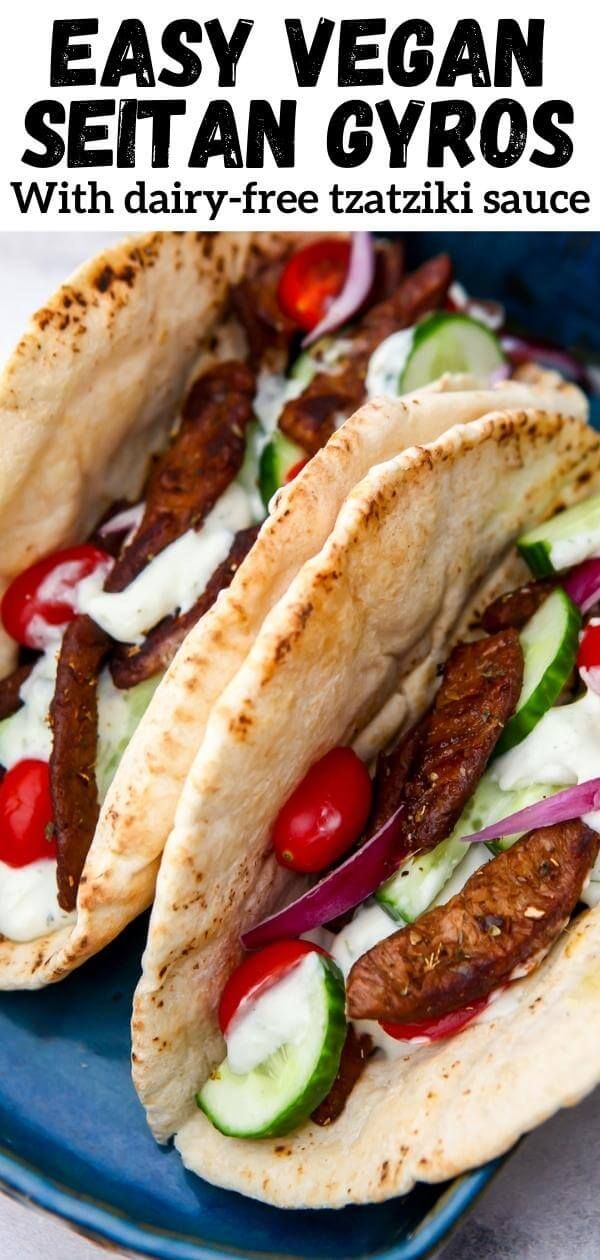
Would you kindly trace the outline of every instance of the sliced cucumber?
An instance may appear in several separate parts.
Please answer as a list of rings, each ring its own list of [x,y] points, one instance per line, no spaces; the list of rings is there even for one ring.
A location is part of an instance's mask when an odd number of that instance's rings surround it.
[[[433,902],[437,901],[456,870],[465,864],[465,882],[472,871],[466,859],[471,849],[463,843],[463,837],[474,833],[527,806],[555,793],[559,788],[546,785],[534,785],[508,792],[502,790],[489,771],[481,779],[451,835],[428,853],[410,858],[375,894],[375,898],[395,919],[405,922],[412,922],[425,912]],[[487,848],[493,853],[509,847],[524,833],[520,833],[490,844]],[[478,844],[472,847],[480,849],[482,845]]]
[[[398,392],[403,393],[412,391],[430,383],[446,372],[470,374],[487,383],[491,374],[504,363],[504,357],[498,339],[490,329],[469,316],[459,313],[437,312],[428,316],[416,326],[411,349],[399,378]]]
[[[309,970],[306,998],[309,1010],[308,1031],[297,1041],[283,1045],[257,1067],[243,1075],[234,1074],[226,1059],[214,1072],[196,1097],[197,1104],[219,1131],[229,1136],[252,1138],[281,1136],[287,1133],[307,1118],[329,1092],[337,1073],[346,1034],[344,981],[340,970],[332,960],[322,955],[312,954],[308,958],[316,960]]]
[[[556,702],[574,667],[578,648],[578,640],[582,615],[563,589],[559,588],[553,592],[521,631],[520,637],[524,658],[524,671],[522,688],[516,711],[507,724],[496,746],[495,755],[500,755],[519,743],[535,727],[542,716]]]
[[[511,812],[512,795],[501,791],[497,784],[486,774],[482,778],[450,836],[429,852],[409,858],[397,872],[381,886],[375,895],[376,900],[395,918],[407,922],[412,922],[422,914],[438,896],[458,865],[463,861],[468,852],[461,838],[472,833]]]
[[[518,548],[535,576],[545,576],[562,570],[600,553],[600,495],[595,495],[587,500],[558,514],[543,524],[529,531],[518,540]]]
[[[509,808],[503,808],[501,812],[496,812],[495,817],[490,816],[481,826],[490,825],[503,817],[526,808],[550,797],[562,790],[561,785],[534,784],[508,793],[502,793],[498,791]],[[521,831],[490,842],[487,846],[492,853],[499,853],[512,847],[526,832]]]
[[[253,421],[248,427],[247,432],[245,453],[243,462],[236,479],[245,491],[251,507],[254,523],[258,524],[264,519],[265,513],[261,494],[259,488],[259,475],[260,457],[266,441],[262,428],[258,421]]]
[[[287,476],[294,465],[306,458],[306,452],[299,446],[284,435],[281,431],[277,430],[264,448],[260,459],[259,474],[259,487],[262,500],[267,511],[271,499],[276,490],[284,484]]]
[[[98,689],[98,733],[96,775],[99,800],[103,801],[127,746],[148,706],[163,674],[156,675],[124,691],[115,687],[106,669],[100,677]]]
[[[318,364],[313,354],[309,351],[303,351],[290,367],[288,374],[289,379],[299,382],[302,386],[302,388],[306,388],[310,383],[318,370]]]

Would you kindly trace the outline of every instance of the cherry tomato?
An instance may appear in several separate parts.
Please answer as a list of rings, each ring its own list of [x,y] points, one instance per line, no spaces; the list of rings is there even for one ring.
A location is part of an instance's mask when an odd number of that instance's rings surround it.
[[[577,660],[577,664],[579,668],[591,669],[600,666],[600,624],[589,623],[585,628],[579,646]]]
[[[257,952],[246,957],[229,978],[220,1000],[218,1017],[221,1030],[224,1035],[243,1001],[250,999],[254,1000],[284,976],[307,954],[311,952],[327,953],[322,949],[308,941],[298,940],[284,940],[274,943]]]
[[[320,322],[332,300],[341,292],[349,265],[350,242],[331,238],[324,238],[306,246],[292,255],[282,273],[278,288],[278,301],[284,313],[305,331],[310,331]]]
[[[295,478],[309,462],[309,457],[300,460],[290,468],[285,477],[285,484],[292,482]]]
[[[281,865],[306,873],[322,871],[348,850],[359,838],[369,815],[372,798],[372,785],[366,766],[350,748],[338,747],[333,749],[312,767],[281,809],[274,826],[273,843],[278,861]]]
[[[97,569],[113,563],[108,553],[90,544],[83,544],[59,551],[35,563],[16,577],[8,587],[2,600],[1,611],[2,621],[7,632],[20,644],[34,648],[43,648],[47,642],[48,627],[62,625],[73,618],[76,612],[74,595],[77,584]]]
[[[404,1024],[381,1022],[382,1029],[393,1038],[399,1040],[410,1040],[414,1038],[426,1037],[433,1042],[458,1032],[480,1013],[488,1005],[488,999],[484,998],[471,1003],[463,1009],[451,1012],[436,1018]]]
[[[12,867],[22,867],[40,859],[56,858],[56,845],[52,835],[52,811],[48,763],[39,760],[27,759],[18,763],[7,772],[0,785],[0,860]]]

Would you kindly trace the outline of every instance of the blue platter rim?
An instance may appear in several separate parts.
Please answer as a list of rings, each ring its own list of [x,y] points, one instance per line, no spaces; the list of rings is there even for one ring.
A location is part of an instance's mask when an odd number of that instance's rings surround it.
[[[78,1196],[31,1165],[0,1147],[0,1191],[26,1205],[54,1215],[76,1232],[135,1254],[162,1260],[238,1260],[242,1257],[265,1257],[270,1254],[270,1260],[276,1260],[274,1253],[229,1249],[194,1241],[132,1220],[102,1202]],[[433,1255],[470,1210],[509,1156],[511,1152],[459,1177],[448,1186],[434,1206],[410,1234],[393,1246],[371,1252],[369,1260],[420,1260]],[[285,1260],[294,1260],[293,1256],[286,1252]]]

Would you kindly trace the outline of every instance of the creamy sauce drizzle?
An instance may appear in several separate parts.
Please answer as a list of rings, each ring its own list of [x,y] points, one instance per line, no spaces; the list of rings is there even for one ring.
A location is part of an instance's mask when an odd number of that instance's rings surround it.
[[[204,591],[211,576],[228,555],[236,532],[251,525],[254,517],[248,494],[239,483],[234,482],[227,489],[209,514],[200,530],[189,530],[159,553],[123,591],[113,593],[102,590],[104,576],[94,573],[80,583],[78,590],[78,607],[116,640],[129,643],[142,643],[145,634],[164,617],[178,611],[185,613]]]
[[[299,1044],[310,1033],[313,1014],[311,991],[320,971],[318,957],[314,952],[305,956],[283,979],[268,989],[256,1000],[243,1002],[227,1031],[226,1037],[228,1064],[233,1073],[243,1075],[251,1071],[283,1046]]]
[[[15,942],[26,942],[56,931],[75,921],[76,913],[68,913],[59,908],[57,897],[56,863],[54,859],[43,859],[16,869],[0,861],[0,934]]]

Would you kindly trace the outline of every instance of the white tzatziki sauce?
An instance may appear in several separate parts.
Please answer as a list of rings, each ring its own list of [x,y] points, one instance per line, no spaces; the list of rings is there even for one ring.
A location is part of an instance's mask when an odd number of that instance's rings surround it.
[[[102,590],[111,561],[77,584],[77,611],[87,613],[113,637],[121,642],[141,642],[145,633],[171,612],[188,610],[201,594],[217,567],[227,558],[236,532],[256,522],[255,510],[249,489],[237,480],[223,493],[198,532],[191,530],[160,552],[125,590],[113,594]],[[49,762],[52,746],[49,712],[55,689],[58,657],[65,626],[49,627],[41,621],[38,638],[45,649],[19,690],[22,708],[0,723],[0,763],[8,771],[26,758]],[[16,941],[27,941],[54,931],[73,921],[76,915],[64,913],[57,904],[56,860],[48,858],[16,869],[0,861],[0,934]],[[98,762],[96,768],[99,794],[102,799],[153,689],[153,680],[124,692],[115,688],[106,670],[101,673],[98,691]],[[67,561],[47,576],[39,592],[48,601],[73,600],[73,578],[79,570]],[[127,523],[135,524],[133,510],[129,510]],[[136,505],[135,520],[144,506]]]
[[[0,934],[15,942],[27,942],[54,932],[75,921],[76,914],[63,911],[59,906],[57,896],[56,863],[55,859],[42,859],[16,869],[0,861]]]
[[[11,940],[25,942],[56,931],[74,920],[75,916],[60,909],[57,897],[56,860],[48,857],[18,868],[0,861],[0,934]],[[0,724],[0,762],[7,771],[25,759],[49,761],[52,739],[49,721],[49,708],[54,693],[58,655],[62,631],[59,627],[54,636],[53,646],[46,649],[20,688],[21,708]]]
[[[394,920],[381,906],[375,902],[359,907],[352,919],[336,936],[330,948],[331,954],[346,979],[355,962],[383,939],[397,931],[402,925]]]
[[[78,590],[78,610],[87,614],[113,638],[121,642],[141,643],[146,633],[164,617],[177,611],[187,612],[205,589],[210,578],[229,553],[236,532],[251,525],[254,519],[248,493],[235,481],[226,490],[206,518],[201,529],[188,531],[160,552],[123,591],[113,593],[102,590],[104,576],[94,573],[80,583]]]
[[[286,403],[290,400],[297,398],[303,391],[306,385],[304,380],[287,377],[282,374],[263,371],[259,374],[257,390],[254,400],[254,411],[266,436],[273,434],[277,428],[279,418]]]
[[[399,393],[399,380],[412,349],[415,329],[411,327],[394,333],[389,336],[377,346],[369,361],[366,380],[366,393],[369,398],[382,395],[397,397]]]
[[[338,933],[330,947],[330,952],[346,979],[354,963],[379,942],[402,928],[403,924],[394,920],[377,902],[359,907],[351,921]],[[375,1046],[389,1058],[402,1058],[420,1045],[429,1044],[425,1038],[416,1038],[410,1041],[400,1041],[389,1036],[376,1020],[354,1020],[353,1024],[358,1033],[367,1033]]]
[[[21,686],[19,694],[23,704],[19,710],[0,724],[0,764],[8,771],[19,762],[26,759],[49,760],[52,744],[52,738],[49,720],[49,711],[55,688],[58,655],[60,642],[47,649],[34,665],[32,671]]]
[[[313,1018],[312,993],[320,971],[319,956],[311,951],[288,974],[254,1001],[243,1002],[227,1031],[226,1037],[228,1065],[233,1073],[243,1075],[251,1071],[283,1046],[298,1044],[309,1034]]]
[[[600,553],[600,529],[576,532],[570,537],[552,541],[549,548],[551,562],[554,569],[560,571],[570,568],[586,559],[598,557]]]
[[[600,695],[589,687],[583,696],[570,704],[551,709],[543,716],[532,732],[513,749],[497,759],[492,768],[492,775],[502,790],[510,790],[535,782],[567,786],[579,784],[600,776]],[[581,899],[590,906],[597,905],[600,900],[600,859],[592,870],[589,882],[582,891]],[[584,820],[594,831],[600,831],[600,810],[584,815]]]

